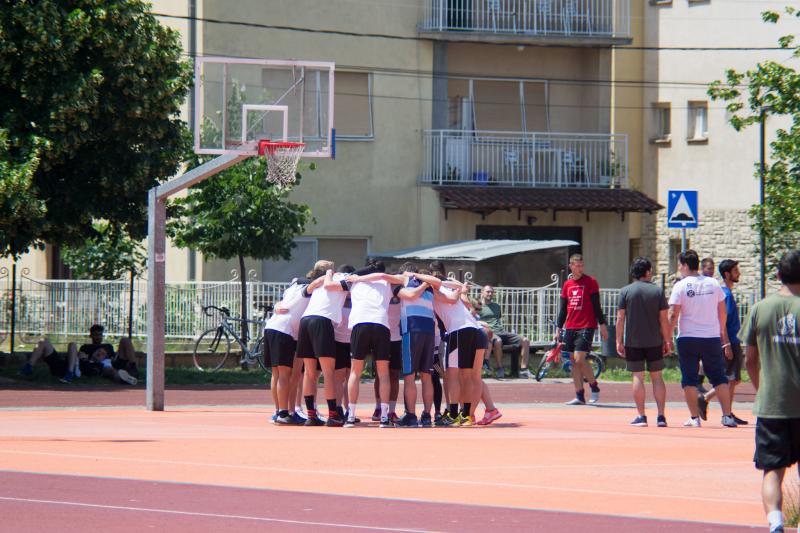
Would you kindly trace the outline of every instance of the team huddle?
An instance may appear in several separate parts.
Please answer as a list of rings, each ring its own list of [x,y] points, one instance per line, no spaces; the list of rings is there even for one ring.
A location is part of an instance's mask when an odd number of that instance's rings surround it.
[[[361,422],[357,415],[360,379],[367,357],[373,361],[376,378],[376,407],[372,417],[382,428],[489,425],[502,416],[493,403],[480,374],[489,339],[467,297],[467,286],[455,280],[445,278],[443,264],[436,260],[426,271],[408,262],[395,274],[387,274],[382,262],[372,261],[358,271],[344,264],[334,274],[332,261],[317,261],[305,278],[293,280],[266,324],[265,351],[273,368],[272,394],[277,410],[272,420],[279,425],[353,427]],[[324,379],[324,394],[328,409],[326,422],[319,416],[316,399],[320,371]],[[401,418],[395,414],[400,374],[404,382],[404,413]],[[422,413],[417,417],[417,375],[421,383]],[[485,406],[484,418],[476,422],[475,410],[481,400]],[[304,400],[307,417],[301,416],[300,395]],[[448,408],[441,412],[443,395]]]

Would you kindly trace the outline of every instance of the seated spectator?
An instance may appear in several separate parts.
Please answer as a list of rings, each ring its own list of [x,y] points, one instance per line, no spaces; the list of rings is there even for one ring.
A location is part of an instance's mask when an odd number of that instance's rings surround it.
[[[511,346],[520,349],[520,377],[529,378],[530,374],[528,370],[530,342],[527,338],[506,330],[502,320],[500,306],[493,301],[494,291],[493,286],[485,285],[481,292],[481,308],[479,312],[480,319],[491,327],[494,334],[491,340],[491,344],[497,367],[496,376],[504,379],[505,374],[502,362],[503,346]]]
[[[78,350],[76,343],[69,343],[66,354],[56,351],[49,339],[44,339],[39,342],[27,362],[20,371],[20,375],[27,377],[32,375],[33,368],[41,359],[49,366],[51,374],[65,383],[70,383],[77,377],[84,374],[89,376],[101,375],[115,382],[136,385],[138,373],[134,360],[134,349],[130,338],[121,339],[117,354],[111,345],[103,342],[104,327],[96,323],[90,329],[91,343],[82,345]]]
[[[90,375],[101,375],[115,382],[133,385],[137,384],[138,371],[133,360],[135,352],[130,338],[121,338],[117,353],[111,344],[103,343],[104,327],[95,323],[90,329],[89,334],[92,342],[81,346],[78,351],[79,367],[79,374]],[[70,349],[75,344],[71,342]]]

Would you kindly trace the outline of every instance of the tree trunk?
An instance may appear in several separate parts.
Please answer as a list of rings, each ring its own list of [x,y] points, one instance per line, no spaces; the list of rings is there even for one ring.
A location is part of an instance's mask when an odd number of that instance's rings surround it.
[[[247,308],[247,279],[245,269],[244,257],[240,254],[238,257],[239,261],[239,265],[241,288],[241,316],[242,320],[241,325],[241,337],[246,344],[248,340],[248,326],[246,321],[248,317]]]

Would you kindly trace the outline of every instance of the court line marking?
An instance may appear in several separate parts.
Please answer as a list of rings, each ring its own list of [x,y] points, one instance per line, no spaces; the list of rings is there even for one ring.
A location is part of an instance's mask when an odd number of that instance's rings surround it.
[[[0,450],[2,454],[30,455],[85,459],[95,462],[99,460],[105,460],[130,463],[163,464],[192,467],[206,467],[252,471],[280,472],[294,474],[324,475],[373,479],[378,479],[388,481],[406,481],[421,482],[502,488],[535,489],[565,492],[623,496],[630,497],[666,498],[670,499],[694,501],[704,501],[716,503],[736,503],[762,506],[759,502],[741,499],[729,499],[695,496],[669,495],[593,489],[556,487],[551,485],[540,485],[500,482],[464,480],[452,480],[422,477],[406,476],[388,476],[384,475],[343,471],[310,470],[275,467],[212,463],[155,459],[151,459],[74,454],[47,452],[35,452],[19,450]]]
[[[318,522],[239,515],[215,513],[209,513],[129,506],[122,506],[65,501],[10,497],[0,496],[0,500],[14,502],[27,503],[50,504],[112,510],[133,511],[213,518],[217,518],[268,522],[340,528],[411,533],[429,533],[429,530],[398,528],[337,523]]]
[[[585,470],[588,465],[582,464],[560,464],[538,465],[490,465],[463,467],[418,467],[378,468],[341,470],[336,472],[347,473],[374,472],[393,472],[397,471],[404,472],[453,471],[451,472],[466,471],[499,470],[543,470],[575,468]],[[590,468],[642,468],[665,467],[682,467],[727,466],[744,466],[752,463],[747,461],[730,461],[725,462],[681,463],[661,463],[639,464],[626,463],[610,464],[592,464]]]

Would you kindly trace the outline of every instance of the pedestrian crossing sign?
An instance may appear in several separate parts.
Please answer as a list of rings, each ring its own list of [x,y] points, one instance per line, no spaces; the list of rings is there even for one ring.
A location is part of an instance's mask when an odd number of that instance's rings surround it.
[[[670,190],[668,193],[668,208],[667,212],[668,222],[668,228],[698,228],[698,192],[695,190]]]

